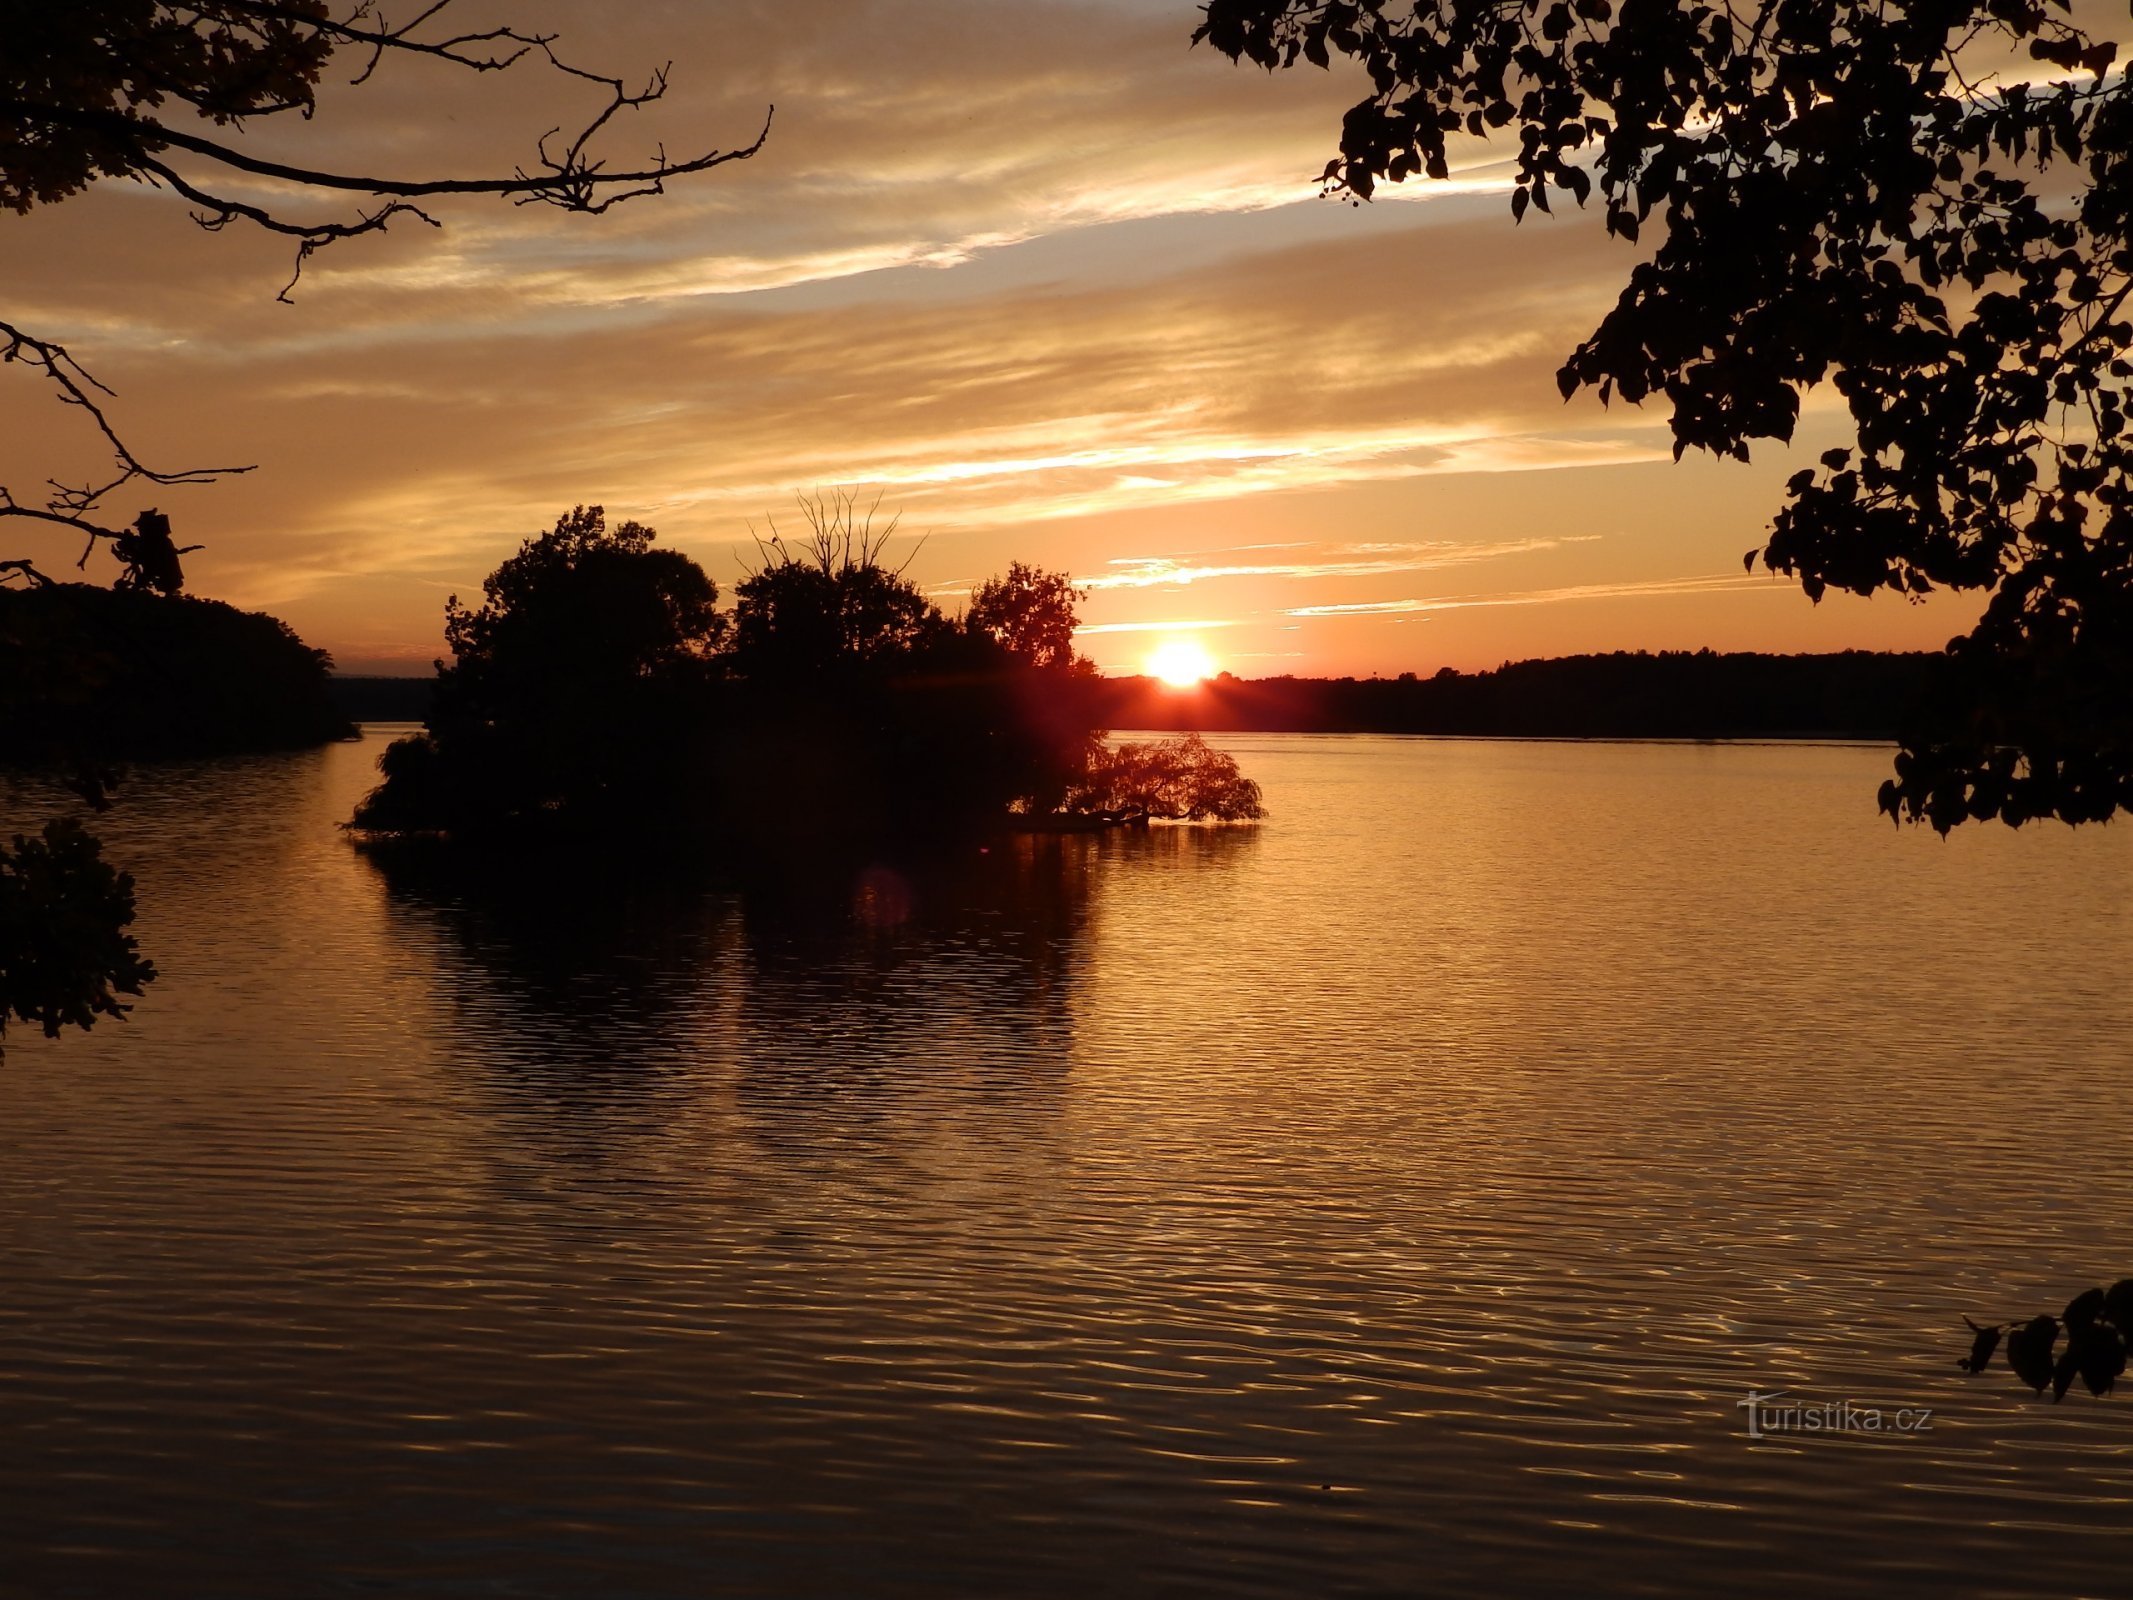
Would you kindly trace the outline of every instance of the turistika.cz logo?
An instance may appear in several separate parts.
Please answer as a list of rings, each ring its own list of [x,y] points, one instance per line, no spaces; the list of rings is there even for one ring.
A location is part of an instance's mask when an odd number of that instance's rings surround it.
[[[1810,1402],[1788,1397],[1784,1390],[1765,1394],[1752,1390],[1737,1406],[1746,1412],[1748,1437],[1756,1440],[1779,1435],[1856,1433],[1875,1434],[1913,1434],[1931,1430],[1932,1409],[1920,1407],[1891,1410],[1845,1400]]]

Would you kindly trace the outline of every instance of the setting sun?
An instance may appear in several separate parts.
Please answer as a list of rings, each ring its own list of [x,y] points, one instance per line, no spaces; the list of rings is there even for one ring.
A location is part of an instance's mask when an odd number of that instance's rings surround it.
[[[1147,669],[1150,674],[1175,687],[1190,687],[1215,673],[1215,664],[1209,654],[1197,641],[1188,639],[1172,639],[1159,646],[1148,658]]]

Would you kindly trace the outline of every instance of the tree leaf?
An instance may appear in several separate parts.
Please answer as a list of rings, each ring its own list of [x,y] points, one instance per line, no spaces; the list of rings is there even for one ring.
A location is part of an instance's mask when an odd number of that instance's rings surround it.
[[[2006,1339],[2007,1359],[2010,1367],[2023,1382],[2039,1393],[2054,1380],[2054,1353],[2059,1331],[2057,1320],[2040,1314],[2022,1327],[2011,1332]]]

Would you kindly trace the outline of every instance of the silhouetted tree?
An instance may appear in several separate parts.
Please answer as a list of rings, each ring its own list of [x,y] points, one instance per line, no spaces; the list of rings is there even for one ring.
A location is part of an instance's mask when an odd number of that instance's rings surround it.
[[[1506,130],[1517,140],[1512,215],[1599,192],[1609,232],[1635,243],[1656,220],[1662,232],[1613,309],[1559,372],[1562,393],[1667,399],[1676,447],[1747,459],[1752,440],[1791,438],[1805,390],[1828,380],[1847,401],[1856,442],[1792,477],[1762,558],[1818,598],[1829,588],[1920,596],[1941,587],[1990,593],[1982,622],[1950,647],[1956,671],[1906,739],[1882,808],[1944,830],[1967,818],[2097,820],[2133,803],[2133,438],[2126,429],[2133,343],[2133,80],[2109,72],[2118,53],[2041,0],[1790,0],[1745,8],[1629,0],[1417,0],[1210,0],[1196,38],[1271,70],[1346,54],[1366,69],[1370,92],[1347,113],[1325,186],[1362,200],[1382,181],[1449,176],[1452,139]],[[1991,56],[2012,50],[2049,73],[2047,82],[1997,80]]]
[[[1018,811],[1043,813],[1057,810],[1103,749],[1099,710],[1101,680],[1093,663],[1075,653],[1078,604],[1086,595],[1064,574],[1013,561],[1004,575],[977,584],[961,623],[967,635],[985,642],[1004,659],[993,671],[1014,693],[1011,725],[1022,731],[1026,746],[1020,766],[1022,780],[1010,800]]]
[[[796,851],[877,840],[961,836],[994,820],[1013,803],[1050,804],[1079,770],[1090,740],[1087,699],[1071,683],[1072,588],[1062,576],[1018,568],[1030,592],[1067,599],[1065,657],[1040,666],[985,628],[950,622],[916,585],[882,559],[898,521],[878,522],[878,503],[863,506],[849,490],[803,498],[807,536],[789,545],[773,525],[759,570],[739,584],[729,665],[745,689],[735,698],[736,770],[785,773],[790,780],[770,790],[729,783],[740,832]]]
[[[737,585],[731,665],[743,677],[785,681],[890,667],[939,642],[949,626],[936,605],[898,570],[883,566],[882,556],[898,525],[897,517],[875,527],[877,504],[862,508],[851,491],[832,491],[802,498],[801,508],[809,533],[790,546],[774,524],[761,545],[763,561],[756,571]]]
[[[1094,751],[1083,774],[1066,795],[1065,810],[1121,821],[1144,821],[1149,819],[1243,821],[1265,816],[1259,784],[1243,776],[1234,758],[1207,745],[1198,733],[1189,733],[1158,741],[1129,743]]]
[[[964,620],[968,629],[990,638],[1015,659],[1039,668],[1064,668],[1073,664],[1078,602],[1086,597],[1065,574],[1042,571],[1018,561],[1010,564],[1006,575],[980,583],[973,591]]]
[[[56,1036],[63,1026],[91,1027],[98,1016],[122,1016],[128,1008],[118,995],[139,995],[156,971],[139,956],[135,939],[125,932],[135,915],[133,879],[101,860],[100,844],[71,818],[48,822],[39,837],[14,836],[11,843],[0,843],[0,1040],[11,1018],[38,1024],[48,1036]]]
[[[632,521],[609,529],[602,507],[580,507],[560,517],[551,531],[526,541],[485,580],[479,609],[448,600],[444,633],[455,659],[440,669],[428,734],[392,745],[381,763],[386,781],[358,808],[356,826],[377,829],[453,828],[476,831],[564,812],[574,821],[616,822],[673,783],[672,763],[726,627],[714,582],[685,554],[653,548],[654,531]]]

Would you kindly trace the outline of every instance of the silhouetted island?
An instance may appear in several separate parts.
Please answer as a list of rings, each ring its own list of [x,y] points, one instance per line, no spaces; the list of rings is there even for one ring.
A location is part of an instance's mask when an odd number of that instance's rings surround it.
[[[951,617],[880,556],[889,533],[846,493],[803,501],[810,536],[791,547],[773,532],[725,611],[715,582],[685,553],[656,547],[654,530],[581,505],[526,542],[484,581],[480,606],[448,602],[444,629],[452,660],[436,679],[423,731],[395,741],[379,760],[383,782],[360,803],[350,824],[367,844],[424,841],[561,860],[590,853],[661,868],[694,856],[737,868],[966,840],[983,831],[1123,826],[1161,819],[1242,821],[1261,816],[1258,787],[1196,736],[1112,746],[1094,719],[1096,672],[1073,651],[1078,593],[1065,576],[1019,564],[975,587],[963,612]]]
[[[355,731],[328,691],[330,657],[306,644],[279,618],[192,596],[79,584],[51,584],[24,589],[0,588],[0,762],[32,765],[58,761],[166,759],[309,747],[349,736]]]

